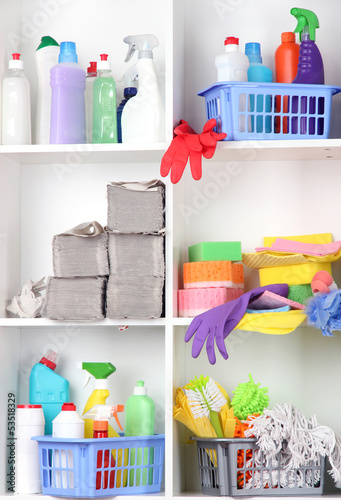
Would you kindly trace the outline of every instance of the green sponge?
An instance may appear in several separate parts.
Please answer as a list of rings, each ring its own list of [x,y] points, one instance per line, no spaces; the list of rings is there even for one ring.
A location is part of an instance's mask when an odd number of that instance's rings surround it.
[[[232,241],[230,242],[204,242],[193,245],[188,247],[189,262],[216,261],[242,261],[241,241]]]
[[[259,414],[263,414],[264,409],[269,405],[269,397],[266,393],[268,392],[268,388],[260,388],[260,383],[255,384],[252,378],[251,374],[249,374],[249,382],[245,383],[240,383],[234,391],[233,390],[234,395],[231,402],[231,405],[234,411],[234,415],[240,420],[246,420],[248,416],[254,413]]]
[[[305,304],[308,299],[313,296],[313,293],[311,288],[311,284],[301,284],[297,285],[290,285],[289,287],[288,296],[287,298],[296,302],[298,302],[302,304]]]

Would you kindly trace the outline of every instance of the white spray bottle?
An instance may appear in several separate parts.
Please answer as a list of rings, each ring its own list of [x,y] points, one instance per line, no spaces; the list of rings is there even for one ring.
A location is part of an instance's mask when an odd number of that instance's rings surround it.
[[[50,127],[51,103],[50,69],[58,63],[58,59],[60,48],[58,43],[51,36],[43,36],[39,45],[35,53],[35,65],[38,84],[38,88],[36,110],[35,137],[35,144],[49,144],[50,140]]]
[[[139,87],[137,95],[129,100],[123,108],[121,126],[122,124],[122,143],[146,143],[163,142],[165,135],[165,125],[164,110],[161,98],[157,77],[155,70],[153,58],[153,49],[159,45],[157,37],[152,34],[144,34],[124,37],[124,42],[129,44],[129,49],[124,62],[128,62],[136,51],[138,51],[138,61],[136,65],[136,69],[139,81]]]

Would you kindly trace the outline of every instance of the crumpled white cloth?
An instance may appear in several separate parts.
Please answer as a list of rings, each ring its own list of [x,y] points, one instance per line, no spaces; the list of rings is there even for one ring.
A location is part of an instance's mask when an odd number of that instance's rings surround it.
[[[44,299],[40,293],[46,289],[45,276],[41,280],[34,282],[30,279],[26,281],[26,282],[21,289],[13,298],[11,302],[6,309],[10,312],[17,315],[22,318],[34,318],[39,317],[41,312],[44,301]]]
[[[320,425],[314,415],[309,419],[297,408],[289,404],[277,404],[272,410],[265,409],[263,415],[252,418],[252,425],[244,434],[249,437],[253,435],[257,438],[257,444],[265,456],[266,461],[271,463],[279,457],[281,468],[287,471],[296,469],[307,465],[311,462],[317,464],[320,456],[327,456],[332,467],[329,472],[334,479],[336,487],[341,488],[341,438],[335,434],[332,429],[324,425]],[[314,482],[318,481],[319,477],[315,477]]]

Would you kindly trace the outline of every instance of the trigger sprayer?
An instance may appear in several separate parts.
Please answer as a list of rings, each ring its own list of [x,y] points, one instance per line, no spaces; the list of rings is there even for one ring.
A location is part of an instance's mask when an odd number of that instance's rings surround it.
[[[117,412],[124,412],[124,405],[113,405],[97,404],[88,411],[83,415],[83,419],[90,419],[96,421],[108,422],[111,417],[114,417],[120,429],[123,431],[123,429],[118,418]]]
[[[138,52],[138,60],[136,66],[139,82],[139,88],[136,96],[132,97],[125,105],[122,114],[122,143],[146,143],[163,142],[165,133],[164,111],[159,88],[157,76],[155,70],[153,58],[153,49],[159,45],[157,37],[152,34],[137,35],[128,36],[123,39],[129,46],[125,61],[126,63],[131,59],[135,52]]]
[[[298,69],[297,74],[292,83],[319,84],[324,84],[324,68],[321,54],[315,42],[316,35],[315,32],[318,27],[319,29],[319,22],[315,13],[306,9],[296,8],[292,8],[290,12],[298,21],[294,32],[299,34],[301,43],[300,47]]]
[[[84,362],[77,364],[77,367],[86,371],[87,375],[85,383],[83,387],[84,388],[92,376],[94,379],[94,390],[88,399],[83,412],[83,417],[92,408],[96,405],[105,405],[107,399],[109,395],[109,390],[108,377],[116,371],[116,367],[110,362]],[[85,418],[84,438],[93,438],[93,423],[91,419]],[[108,433],[109,437],[119,437],[118,433],[109,425]]]

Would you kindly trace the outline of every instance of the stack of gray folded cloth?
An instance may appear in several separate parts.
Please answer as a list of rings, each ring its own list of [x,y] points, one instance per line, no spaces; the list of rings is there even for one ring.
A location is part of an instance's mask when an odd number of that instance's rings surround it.
[[[90,320],[103,319],[105,315],[107,277],[109,273],[108,250],[108,236],[99,222],[94,221],[89,223],[81,224],[70,230],[53,237],[52,245],[53,255],[53,268],[54,276],[48,277],[46,295],[42,316],[50,319],[61,320]]]
[[[160,181],[156,180],[148,182],[111,183],[107,186],[108,204],[108,219],[107,223],[108,241],[109,267],[110,271],[107,288],[107,309],[106,314],[108,318],[136,318],[145,319],[161,317],[163,313],[165,268],[164,253],[164,206],[165,185]]]

